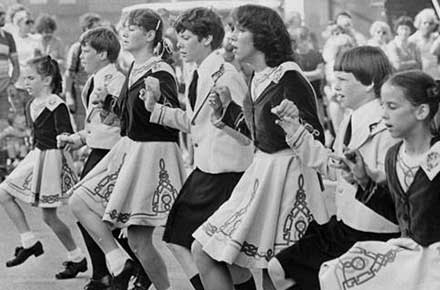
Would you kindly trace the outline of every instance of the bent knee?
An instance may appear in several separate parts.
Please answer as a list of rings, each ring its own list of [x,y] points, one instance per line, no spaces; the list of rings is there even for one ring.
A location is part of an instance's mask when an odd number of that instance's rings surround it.
[[[14,197],[10,195],[7,191],[1,188],[0,189],[0,203],[2,204],[10,202],[14,200]]]
[[[72,195],[69,199],[68,206],[69,204],[69,207],[75,216],[77,216],[84,210],[84,206],[85,206],[84,202],[81,198],[76,195]]]

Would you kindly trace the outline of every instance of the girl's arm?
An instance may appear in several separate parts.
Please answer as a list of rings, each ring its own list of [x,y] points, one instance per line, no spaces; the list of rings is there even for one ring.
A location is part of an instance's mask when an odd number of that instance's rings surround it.
[[[62,103],[56,107],[53,112],[54,116],[56,134],[57,136],[63,133],[73,133],[73,130],[70,119],[67,106],[63,103]]]

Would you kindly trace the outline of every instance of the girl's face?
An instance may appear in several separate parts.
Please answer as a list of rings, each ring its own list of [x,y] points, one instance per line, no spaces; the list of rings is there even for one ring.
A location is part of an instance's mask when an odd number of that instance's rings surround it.
[[[404,91],[400,88],[386,83],[382,86],[381,93],[381,98],[383,110],[382,118],[391,135],[395,138],[403,138],[416,129],[416,126],[421,122],[416,117],[416,113],[417,107],[412,105],[405,96]]]
[[[398,37],[402,40],[407,40],[411,33],[411,28],[406,25],[399,25],[396,32]]]
[[[426,34],[432,32],[435,26],[435,19],[431,18],[433,17],[429,15],[426,15],[422,18],[421,19],[419,29],[423,34]]]
[[[374,33],[374,37],[378,40],[384,42],[388,41],[387,40],[387,32],[384,28],[380,27],[379,28],[378,27]]]
[[[29,94],[33,96],[39,96],[43,90],[44,87],[46,86],[41,75],[37,73],[37,72],[33,66],[32,66],[26,65],[28,66],[25,66],[23,71],[24,83],[26,89]]]
[[[131,25],[125,22],[120,32],[122,41],[122,45],[123,49],[130,52],[139,51],[145,48],[148,42],[147,32],[141,27],[136,25]]]
[[[24,34],[30,33],[31,30],[34,23],[34,22],[30,17],[30,15],[28,15],[28,16],[19,21],[17,24],[19,31]]]
[[[254,46],[253,38],[253,34],[248,30],[237,24],[236,23],[233,35],[232,33],[231,43],[234,48],[234,53],[238,60],[241,61],[251,60],[257,52],[257,50]]]

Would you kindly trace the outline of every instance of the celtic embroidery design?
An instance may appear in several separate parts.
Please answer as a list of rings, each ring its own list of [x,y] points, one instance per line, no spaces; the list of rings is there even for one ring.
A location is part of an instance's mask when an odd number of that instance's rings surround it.
[[[283,238],[286,242],[287,245],[297,241],[304,235],[310,222],[313,220],[313,216],[310,210],[307,206],[306,195],[304,188],[304,177],[301,173],[298,178],[298,188],[294,205],[291,211],[287,217],[284,223],[283,232]]]
[[[239,210],[235,212],[232,216],[227,219],[225,223],[221,226],[220,225],[219,231],[230,238],[232,238],[232,235],[241,223],[242,219],[242,217],[247,211],[254,198],[258,188],[259,184],[259,180],[257,178],[254,183],[254,185],[252,193],[250,198],[246,205]]]
[[[63,155],[62,159],[62,163],[61,178],[61,192],[62,194],[66,193],[69,189],[73,187],[78,180],[76,175],[73,170],[69,167],[67,161]]]
[[[360,247],[356,247],[349,252],[349,257],[339,259],[339,263],[336,270],[339,277],[341,276],[342,289],[346,290],[365,283],[373,279],[382,268],[395,261],[398,250],[394,249],[390,250],[384,254],[372,252]]]
[[[152,211],[157,214],[170,212],[169,211],[177,196],[178,192],[173,186],[170,181],[169,175],[165,168],[165,162],[162,157],[159,162],[159,166],[160,170],[159,173],[159,183],[153,195],[152,206]]]
[[[114,183],[117,178],[122,167],[125,162],[126,154],[125,152],[123,156],[122,155],[122,160],[120,164],[118,169],[113,173],[106,176],[102,179],[99,182],[92,193],[100,197],[106,201],[108,202],[109,198],[112,193],[114,187]]]

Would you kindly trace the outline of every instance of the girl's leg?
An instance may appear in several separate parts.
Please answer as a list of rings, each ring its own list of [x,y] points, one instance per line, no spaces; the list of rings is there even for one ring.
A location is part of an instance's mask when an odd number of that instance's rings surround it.
[[[228,265],[229,271],[230,271],[235,290],[257,290],[256,284],[252,274],[249,269],[240,267],[235,265]]]
[[[118,247],[110,229],[101,219],[101,217],[91,210],[88,206],[82,199],[75,195],[73,195],[69,200],[69,204],[72,211],[80,223],[82,224],[97,243],[105,254],[106,259],[110,272],[114,275],[113,284],[114,289],[127,289],[130,277],[134,274],[135,268],[134,264],[131,260],[127,258],[123,250]]]
[[[3,189],[0,189],[0,202],[4,208],[8,216],[14,224],[20,234],[30,232],[30,228],[28,224],[24,213],[22,209],[16,201],[14,197],[9,194],[8,192]]]
[[[269,276],[268,271],[267,269],[263,269],[263,289],[266,290],[276,290],[276,289]]]
[[[83,272],[87,271],[87,262],[84,254],[81,249],[77,247],[74,241],[70,230],[64,222],[59,219],[56,208],[42,208],[43,220],[52,230],[67,250],[67,262],[63,264],[65,267],[65,269],[55,275],[57,279],[70,279],[75,277],[79,272]]]
[[[138,258],[157,290],[162,290],[169,289],[170,285],[166,266],[161,256],[153,244],[153,235],[154,227],[142,226],[130,226],[128,229],[128,239],[130,247]]]
[[[197,268],[190,250],[183,246],[175,244],[169,243],[167,245],[170,250],[181,266],[182,269],[190,281],[190,282],[195,290],[204,290]]]
[[[232,278],[228,268],[226,264],[221,262],[216,261],[203,251],[202,246],[198,241],[194,241],[192,245],[192,253],[197,267],[202,278],[203,285],[206,290],[234,290]]]
[[[16,201],[14,197],[10,195],[6,190],[0,189],[0,202],[4,208],[7,214],[16,227],[20,235],[22,246],[17,248],[14,255],[15,257],[5,263],[7,267],[11,267],[19,265],[26,261],[29,257],[33,255],[36,257],[44,253],[42,245],[36,238],[33,232],[31,232],[30,228],[27,222],[26,218],[22,209]]]
[[[57,208],[42,208],[43,220],[52,230],[56,235],[66,249],[70,252],[74,251],[77,247],[74,241],[70,230],[64,222],[60,220],[57,214]]]

